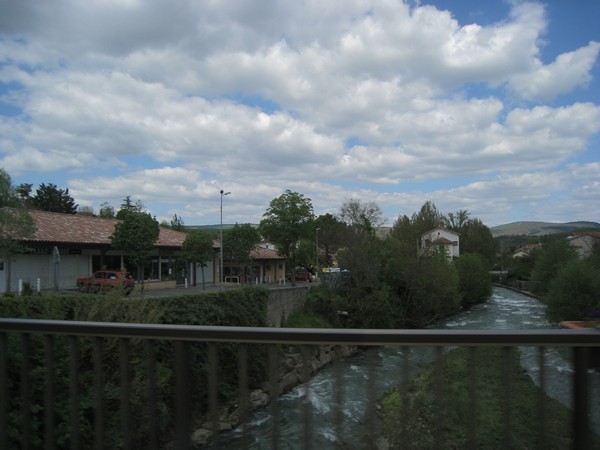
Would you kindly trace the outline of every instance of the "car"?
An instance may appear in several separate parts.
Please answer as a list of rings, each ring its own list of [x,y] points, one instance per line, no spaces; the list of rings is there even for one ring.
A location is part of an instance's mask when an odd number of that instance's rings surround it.
[[[94,272],[91,277],[82,277],[77,279],[77,287],[82,292],[97,292],[118,287],[122,287],[127,295],[131,293],[135,286],[135,281],[131,275],[117,270],[99,270]]]
[[[306,271],[297,271],[295,275],[295,281],[305,281],[312,282],[312,275],[310,272]]]

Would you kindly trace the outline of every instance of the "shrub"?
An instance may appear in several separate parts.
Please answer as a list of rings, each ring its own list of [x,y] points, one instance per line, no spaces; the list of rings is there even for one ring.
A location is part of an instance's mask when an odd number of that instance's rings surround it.
[[[547,305],[546,313],[549,320],[556,322],[567,320],[582,320],[592,313],[600,310],[600,269],[586,260],[575,259],[570,261],[566,266],[559,270],[557,276],[550,284],[548,292],[544,299]]]
[[[475,304],[484,302],[488,299],[492,291],[492,287],[491,278],[486,263],[481,255],[473,253],[468,253],[460,256],[456,261],[456,265],[459,276],[459,288],[461,299],[461,305],[463,309],[467,309]]]

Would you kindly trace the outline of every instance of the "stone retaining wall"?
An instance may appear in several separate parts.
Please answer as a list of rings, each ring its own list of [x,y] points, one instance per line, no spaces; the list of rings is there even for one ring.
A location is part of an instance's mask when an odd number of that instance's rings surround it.
[[[281,327],[283,322],[288,318],[290,314],[303,308],[306,302],[309,286],[298,286],[294,287],[271,289],[267,309],[267,325],[271,327]]]

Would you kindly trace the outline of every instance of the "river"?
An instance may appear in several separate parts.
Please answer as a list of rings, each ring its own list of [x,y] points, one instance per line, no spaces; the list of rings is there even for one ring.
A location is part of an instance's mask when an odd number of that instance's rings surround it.
[[[303,423],[305,398],[311,403],[312,439],[311,448],[328,449],[350,448],[355,449],[365,448],[361,442],[365,434],[364,423],[369,388],[379,399],[390,388],[401,383],[402,349],[398,347],[384,347],[369,350],[351,358],[332,364],[319,372],[305,385],[299,386],[277,400],[279,436],[278,449],[304,449]],[[544,305],[532,298],[504,288],[494,288],[491,298],[485,303],[440,322],[431,328],[450,329],[545,329],[553,327],[545,320]],[[545,382],[548,395],[569,406],[571,399],[571,385],[572,371],[568,351],[550,348],[545,351]],[[268,407],[252,414],[246,428],[251,449],[271,449],[273,421]],[[343,443],[336,440],[334,419],[336,411],[334,393],[336,373],[342,374],[343,419],[342,429]],[[521,351],[521,364],[537,385],[539,375],[538,354],[536,349],[523,347]],[[413,348],[409,350],[410,371],[415,372],[435,359],[433,349]],[[239,428],[219,436],[219,447],[229,449],[242,448],[242,434]],[[591,398],[600,399],[600,374],[596,372],[591,375]],[[600,404],[596,401],[592,408],[592,422],[595,432],[600,434]],[[369,387],[369,362],[375,364],[376,377]]]

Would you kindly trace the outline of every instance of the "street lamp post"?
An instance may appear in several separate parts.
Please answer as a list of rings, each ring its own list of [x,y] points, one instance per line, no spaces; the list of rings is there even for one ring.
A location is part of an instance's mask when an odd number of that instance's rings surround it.
[[[319,276],[319,243],[318,236],[320,228],[316,228],[316,271],[315,276],[318,282]]]
[[[224,190],[220,190],[220,269],[219,273],[220,283],[220,290],[223,291],[223,251],[224,247],[223,242],[223,197],[232,193],[230,192],[224,192]]]

